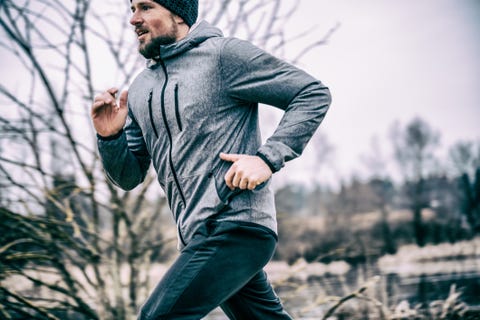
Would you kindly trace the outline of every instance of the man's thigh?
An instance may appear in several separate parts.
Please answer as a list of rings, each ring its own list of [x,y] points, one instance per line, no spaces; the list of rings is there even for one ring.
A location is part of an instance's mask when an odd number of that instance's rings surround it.
[[[255,225],[226,222],[209,222],[199,230],[187,247],[182,251],[178,258],[154,290],[142,308],[139,319],[143,320],[152,319],[200,319],[246,285],[266,264],[273,254],[276,244],[276,240],[273,234]]]

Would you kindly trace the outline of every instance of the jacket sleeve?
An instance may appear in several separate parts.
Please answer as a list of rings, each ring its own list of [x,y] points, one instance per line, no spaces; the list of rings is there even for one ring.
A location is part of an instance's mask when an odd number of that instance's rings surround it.
[[[127,119],[124,129],[114,136],[105,138],[101,137],[97,135],[97,140],[99,152],[103,165],[105,171],[108,177],[114,184],[127,191],[133,189],[139,184],[144,181],[146,175],[150,164],[151,158],[146,147],[141,130],[129,109],[129,113]]]
[[[276,130],[258,150],[257,154],[269,165],[273,172],[280,170],[286,162],[299,156],[323,119],[331,102],[330,90],[320,82],[308,74],[290,64],[278,59],[258,48],[248,42],[232,38],[227,40],[220,55],[220,61],[226,88],[232,98],[250,102],[267,104],[283,109],[285,112]]]

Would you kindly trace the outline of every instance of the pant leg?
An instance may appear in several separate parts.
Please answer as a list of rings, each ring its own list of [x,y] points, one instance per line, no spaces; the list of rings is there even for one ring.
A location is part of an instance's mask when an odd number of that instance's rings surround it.
[[[222,304],[221,307],[227,316],[232,320],[253,320],[257,319],[262,320],[276,319],[280,320],[282,319],[289,320],[293,318],[284,310],[279,298],[275,293],[266,276],[266,273],[262,270],[255,275],[247,284],[234,295]]]
[[[200,319],[206,315],[246,285],[267,263],[273,254],[276,244],[276,237],[264,228],[256,225],[249,225],[230,222],[210,222],[198,230],[192,240],[182,251],[177,259],[141,308],[139,320],[180,319]]]

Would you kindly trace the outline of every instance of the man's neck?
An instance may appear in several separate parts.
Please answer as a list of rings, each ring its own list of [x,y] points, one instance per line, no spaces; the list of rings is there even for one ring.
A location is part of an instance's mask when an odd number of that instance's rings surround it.
[[[177,42],[185,38],[188,34],[190,30],[190,28],[187,24],[183,23],[178,25],[178,31],[176,39]]]

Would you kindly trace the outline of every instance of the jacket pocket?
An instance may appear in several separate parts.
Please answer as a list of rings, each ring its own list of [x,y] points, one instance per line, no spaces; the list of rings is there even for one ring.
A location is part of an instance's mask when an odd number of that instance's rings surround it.
[[[226,173],[231,166],[231,162],[222,161],[216,171],[210,173],[211,177],[215,179],[215,186],[217,194],[221,201],[226,205],[228,205],[231,199],[238,194],[246,190],[236,188],[232,191],[227,185],[224,178]]]
[[[175,114],[176,120],[178,127],[179,131],[182,131],[182,123],[180,115],[179,105],[178,90],[178,84],[175,84],[174,91],[174,96]]]

